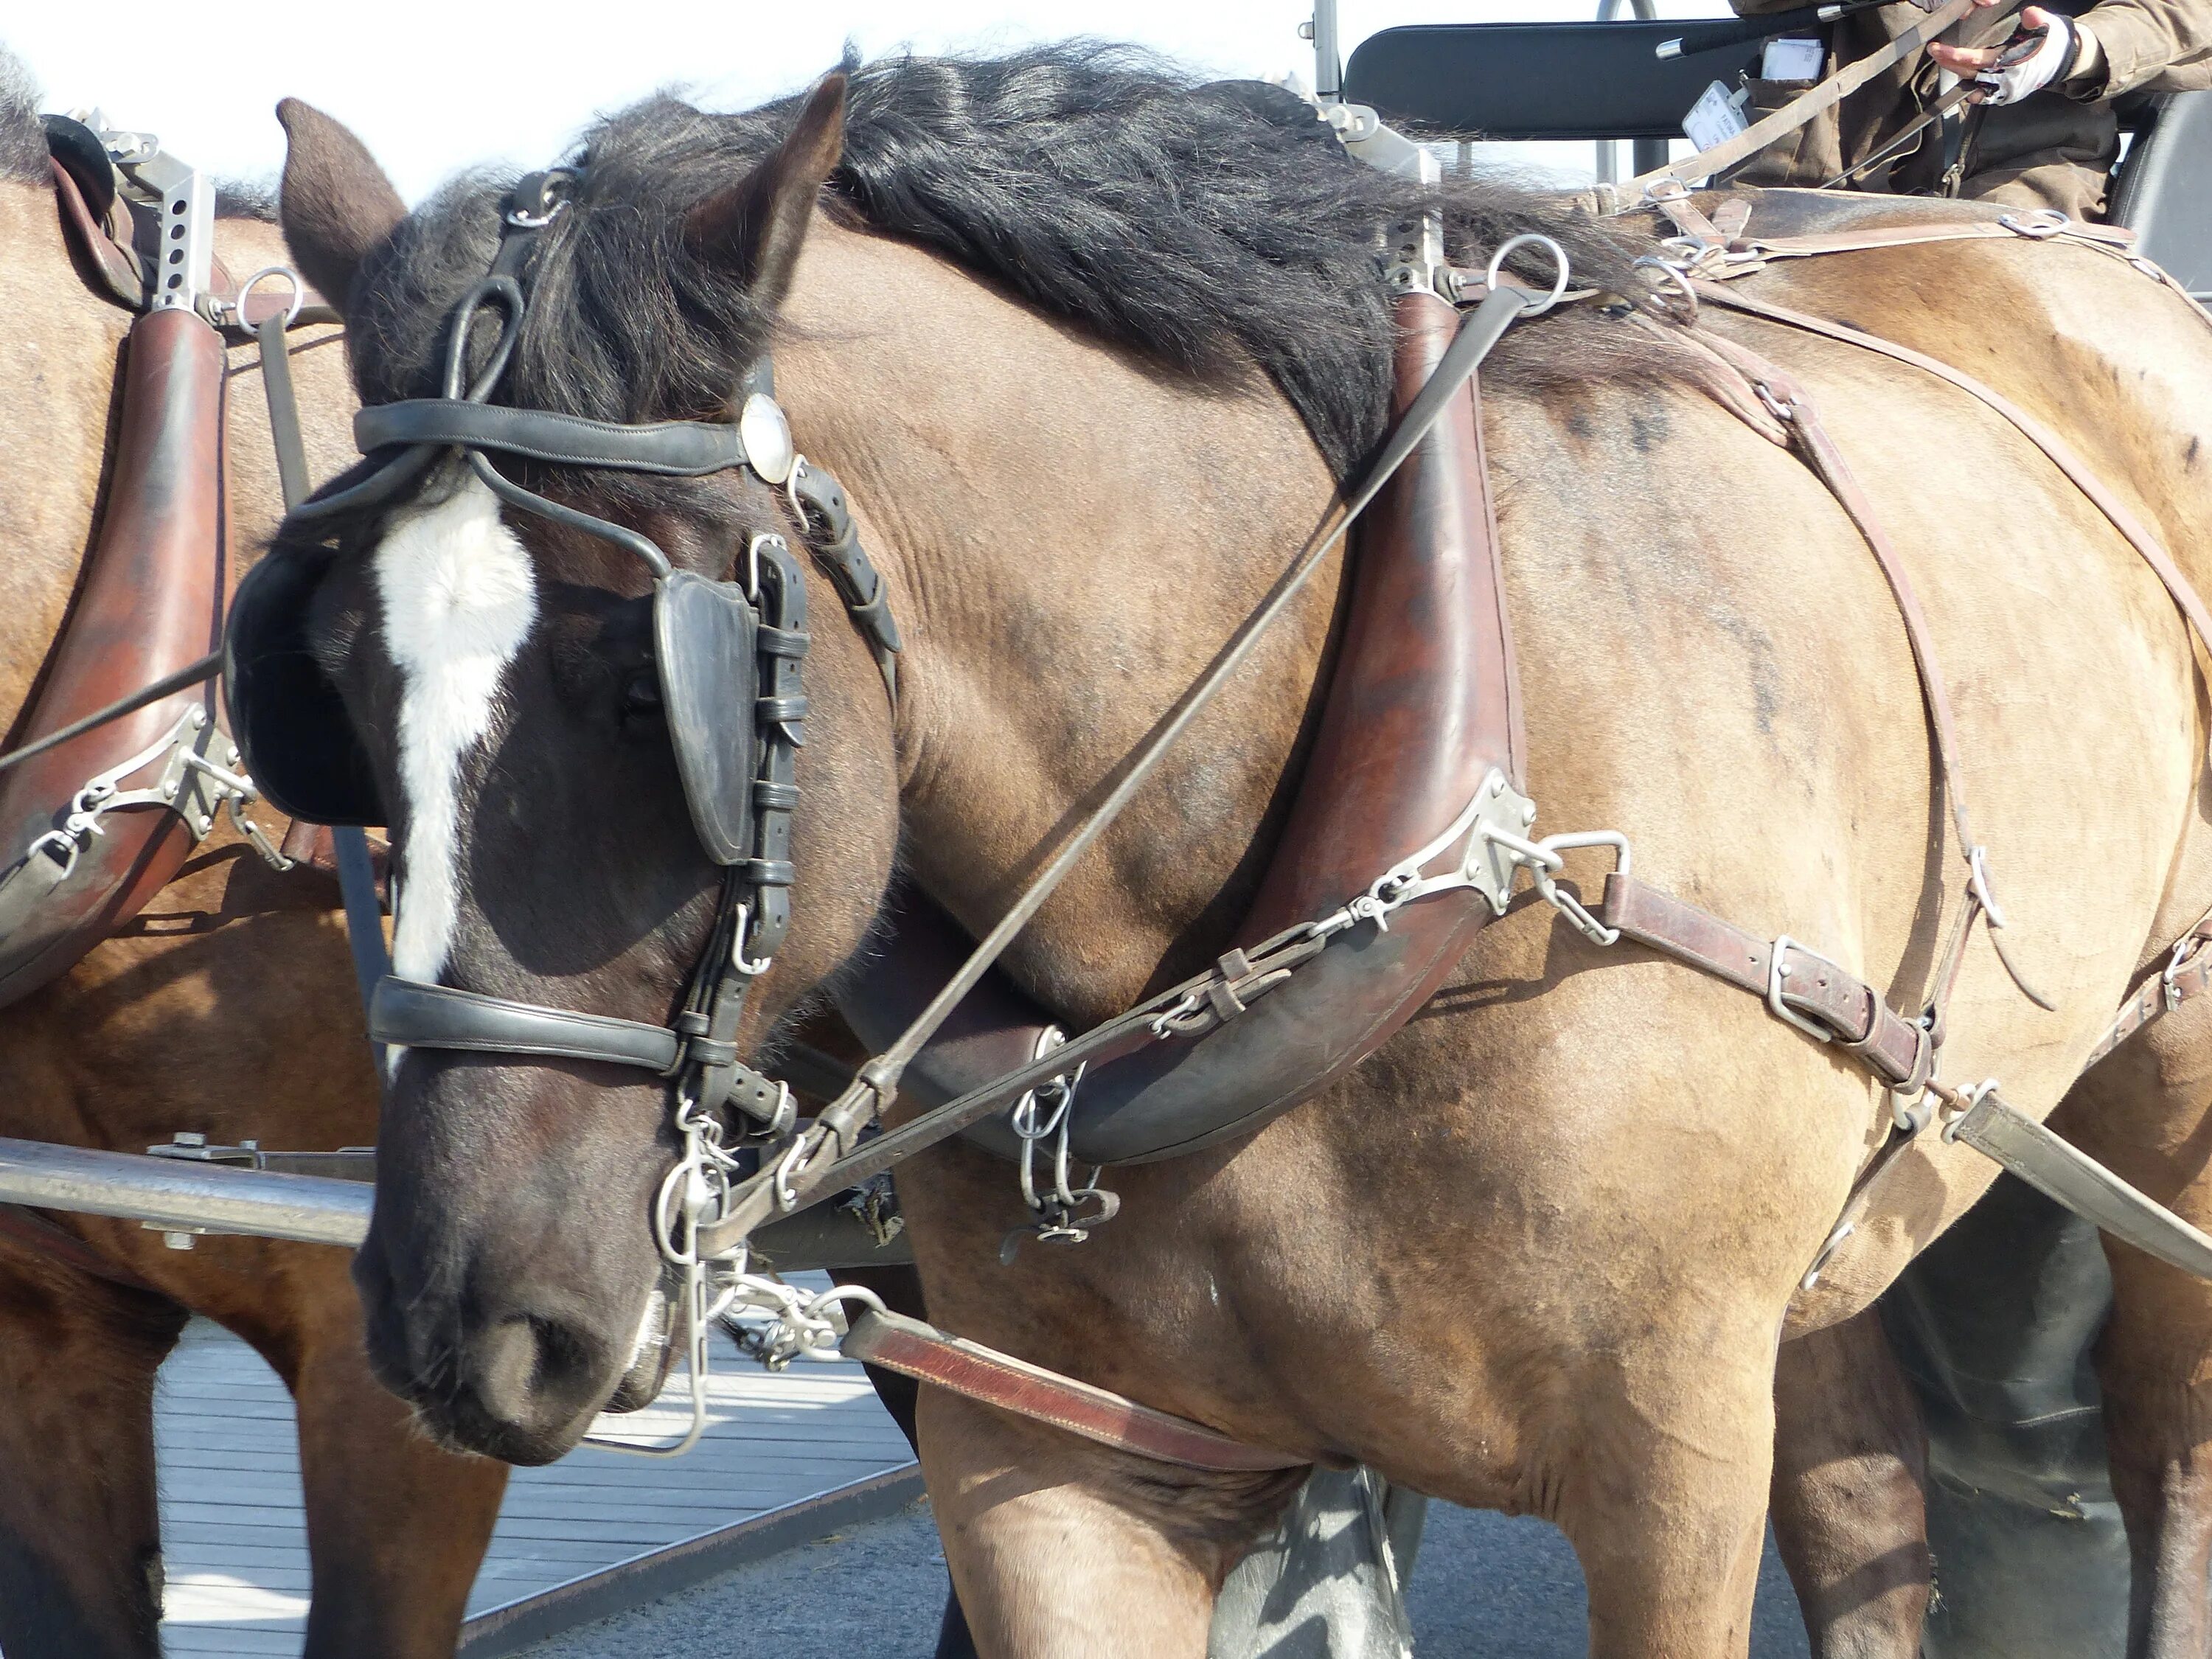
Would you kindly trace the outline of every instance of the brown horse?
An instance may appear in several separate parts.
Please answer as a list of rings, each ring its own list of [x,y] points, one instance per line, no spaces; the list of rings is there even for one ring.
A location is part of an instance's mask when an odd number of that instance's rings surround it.
[[[500,1505],[505,1468],[432,1446],[368,1373],[344,1251],[215,1237],[180,1252],[131,1221],[53,1215],[89,1261],[0,1238],[0,1643],[13,1659],[143,1659],[157,1652],[162,1572],[150,1410],[156,1371],[191,1312],[212,1318],[247,1340],[286,1381],[297,1405],[313,1586],[307,1653],[434,1659],[452,1654],[468,1592]],[[375,1091],[334,883],[307,869],[278,875],[222,827],[133,922],[57,982],[0,1012],[0,1134],[137,1152],[183,1130],[307,1150],[373,1140]],[[0,291],[10,321],[0,378],[0,710],[12,732],[63,626],[97,520],[112,438],[118,362],[131,315],[92,289],[65,241],[44,140],[27,100],[0,94]],[[264,543],[282,511],[256,348],[229,352],[227,404],[230,541],[240,566]],[[292,350],[311,462],[319,477],[343,465],[352,403],[335,329],[295,332]],[[276,228],[249,217],[217,222],[218,256],[239,275],[286,260]],[[10,63],[0,57],[0,92],[17,90]]]
[[[813,625],[791,939],[757,986],[745,1040],[757,1047],[860,950],[904,876],[973,933],[983,931],[1264,593],[1382,426],[1390,343],[1371,237],[1420,201],[1350,162],[1295,104],[1070,49],[988,64],[894,63],[764,112],[717,119],[659,101],[597,129],[526,274],[533,296],[499,400],[617,422],[724,415],[768,344],[799,444],[845,481],[908,641],[895,712],[864,641],[836,620]],[[1185,1158],[1112,1171],[1121,1215],[1081,1249],[999,1249],[1027,1213],[1003,1163],[953,1145],[907,1167],[901,1186],[934,1318],[954,1331],[1295,1457],[1367,1462],[1417,1491],[1555,1519],[1581,1555],[1598,1655],[1741,1655],[1771,1474],[1777,1344],[1812,1333],[1846,1363],[1870,1300],[1990,1180],[1978,1153],[1925,1136],[1810,1291],[1801,1288],[1891,1109],[1864,1073],[1716,981],[1626,944],[1603,949],[1528,904],[1491,927],[1424,1013],[1345,1081],[1259,1130]],[[1890,592],[1829,490],[1691,379],[1685,354],[1613,306],[1522,325],[1492,360],[1484,410],[1528,726],[1531,786],[1549,826],[1626,831],[1641,874],[1749,928],[1790,933],[1913,1006],[1961,900],[1912,665]],[[1945,1070],[2045,1115],[2066,1094],[2130,984],[2212,903],[2199,682],[2175,609],[2110,526],[2003,421],[1930,377],[1776,326],[1708,315],[1808,384],[1905,554],[1948,672],[2014,953],[2056,1012],[2033,1007],[1978,938],[1950,1003]],[[658,1023],[707,937],[719,878],[695,838],[657,697],[641,564],[600,538],[502,511],[480,482],[445,471],[410,500],[352,515],[309,615],[401,838],[398,971],[480,993]],[[444,1436],[520,1460],[557,1456],[614,1384],[657,1261],[647,1212],[670,1158],[665,1087],[591,1065],[413,1050],[386,1091],[376,1224],[357,1263],[376,1366]],[[2212,574],[2212,335],[2184,301],[2094,249],[2008,240],[1815,259],[1753,277],[1758,293],[1954,356],[2069,436],[2203,581]],[[926,1389],[921,1449],[955,1577],[988,1653],[1195,1655],[1221,1576],[1280,1506],[1290,1480],[1162,1466]],[[1218,952],[1265,866],[1330,653],[1334,577],[1314,586],[1005,958],[1010,975],[1078,1029]],[[434,393],[450,313],[495,258],[502,192],[474,181],[410,216],[351,135],[295,106],[284,217],[301,266],[346,307],[356,384],[374,404]],[[2179,1652],[2185,1602],[2204,1599],[2193,1448],[2212,1298],[2130,1261],[2105,1357],[2145,1577],[2142,1650]],[[682,483],[539,466],[524,482],[651,537],[679,567],[720,578],[751,533],[793,529],[770,491],[734,473]],[[2135,1180],[2203,1219],[2199,1015],[2172,1019],[2105,1117]],[[1463,259],[1527,228],[1557,235],[1589,288],[1629,295],[1648,228],[1475,184],[1433,195]],[[1793,231],[1946,211],[1781,196],[1753,203],[1762,228]],[[1866,1441],[1864,1467],[1893,1492],[1897,1448]],[[1798,1467],[1850,1472],[1842,1443]]]

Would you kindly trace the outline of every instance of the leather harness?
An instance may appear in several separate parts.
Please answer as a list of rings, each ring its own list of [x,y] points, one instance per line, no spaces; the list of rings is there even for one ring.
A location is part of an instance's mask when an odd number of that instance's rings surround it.
[[[1977,918],[2021,990],[2043,1006],[2003,951],[1985,866],[1960,791],[1954,720],[1917,598],[1894,550],[1807,392],[1792,377],[1737,343],[1700,332],[1696,341],[1741,382],[1716,398],[1771,441],[1794,446],[1860,530],[1889,586],[1907,631],[1936,744],[1938,770],[1970,867],[1966,896],[1922,1016],[1910,1019],[1889,1008],[1876,988],[1793,939],[1761,939],[1621,870],[1608,876],[1596,918],[1609,930],[1762,999],[1774,1015],[1852,1056],[1892,1093],[1893,1131],[1856,1180],[1843,1214],[1803,1279],[1807,1289],[1869,1207],[1881,1177],[1936,1115],[1923,1102],[1936,1102],[1946,1140],[1963,1140],[2056,1200],[2132,1244],[2201,1277],[2212,1278],[2212,1238],[2143,1195],[2002,1099],[1993,1083],[1961,1090],[1933,1076],[1948,994]],[[2212,647],[2212,614],[2152,533],[2050,428],[1978,380],[1928,356],[1836,323],[1747,298],[1716,279],[1679,270],[1692,296],[1870,349],[1935,374],[1984,402],[2033,441],[2106,518],[2158,575],[2197,638]],[[945,1337],[935,1346],[905,1331],[900,1348],[906,1372],[1146,1456],[1216,1469],[1241,1468],[1227,1437],[1178,1442],[1170,1455],[1118,1425],[1115,1411],[1087,1401],[1088,1384],[1064,1389],[1003,1355],[988,1377],[976,1375],[969,1345]],[[1776,258],[1993,236],[2044,240],[2061,232],[2039,218],[1748,242],[1718,230],[1681,197],[1661,202],[1712,269],[1711,250],[1738,249],[1737,275]],[[2128,1002],[2089,1058],[2092,1065],[2143,1026],[2212,986],[2212,914],[2177,944],[2166,969]],[[2130,255],[2126,233],[2093,226],[2079,238],[2171,284],[2163,273]],[[1480,592],[1495,587],[1495,536],[1469,543],[1491,566],[1471,584]],[[848,1348],[872,1355],[884,1340],[873,1321],[861,1320]],[[842,1160],[832,1177],[864,1172],[890,1159],[863,1155]],[[987,1054],[972,1031],[963,1035],[969,1067]],[[1056,1052],[1020,1074],[1031,1079],[1065,1056]],[[1005,1384],[1006,1367],[1018,1366],[1018,1388]],[[1473,487],[1486,498],[1486,481],[1478,468]]]
[[[246,798],[198,682],[222,625],[229,516],[224,510],[224,336],[258,337],[272,375],[282,368],[283,331],[338,320],[319,295],[240,287],[216,260],[210,302],[220,325],[182,308],[156,308],[155,264],[136,248],[131,203],[118,188],[101,137],[68,118],[46,117],[57,210],[65,240],[94,290],[137,316],[127,337],[120,386],[118,435],[88,566],[18,733],[46,746],[0,775],[0,835],[11,836],[17,860],[0,874],[0,1006],[22,999],[58,977],[136,915],[175,874],[224,805],[280,868],[293,863],[236,811]],[[132,1291],[163,1293],[40,1212],[0,1204],[0,1240]],[[124,718],[103,720],[118,690],[167,687]],[[64,736],[88,712],[94,717],[81,735]],[[125,787],[151,771],[149,787]]]
[[[1933,1115],[1920,1103],[1931,1096],[1942,1107],[1946,1137],[1966,1140],[2142,1248],[2212,1277],[2212,1241],[2100,1169],[2002,1101],[1991,1085],[1960,1091],[1933,1078],[1945,997],[1975,920],[2002,927],[1959,787],[1956,733],[1918,604],[1888,541],[1811,402],[1791,376],[1734,342],[1698,334],[1692,348],[1718,366],[1704,381],[1718,400],[1771,440],[1793,446],[1847,511],[1881,566],[1905,623],[1968,867],[1966,897],[1933,994],[1917,1019],[1893,1012],[1873,987],[1789,938],[1764,940],[1616,869],[1594,916],[1553,880],[1559,850],[1620,837],[1524,838],[1534,808],[1520,795],[1520,711],[1502,599],[1474,607],[1473,635],[1451,654],[1474,662],[1472,723],[1480,732],[1455,759],[1482,761],[1471,801],[1445,837],[1318,922],[1314,912],[1264,895],[1249,931],[1261,934],[1207,971],[1065,1047],[1009,1069],[987,1044],[970,1049],[969,1066],[988,1060],[989,1076],[896,1130],[862,1142],[850,1128],[888,1103],[898,1066],[866,1069],[774,1168],[724,1191],[719,1218],[698,1234],[700,1249],[728,1248],[771,1211],[786,1212],[995,1115],[1024,1090],[1170,1039],[1260,1030],[1250,1012],[1341,957],[1328,941],[1373,921],[1375,934],[1417,933],[1365,989],[1379,1012],[1305,1073],[1208,1137],[1243,1131],[1323,1085],[1379,1044],[1455,963],[1522,868],[1564,915],[1603,943],[1625,937],[1759,996],[1775,1016],[1852,1054],[1897,1101],[1897,1129],[1856,1184],[1821,1261],[1848,1232],[1875,1181]],[[1371,482],[1392,490],[1377,516],[1409,521],[1401,537],[1378,539],[1452,544],[1441,575],[1501,596],[1498,550],[1472,386],[1473,363],[1524,308],[1504,285],[1479,291],[1482,305],[1449,343],[1443,303],[1430,295],[1404,301],[1408,362],[1401,361],[1406,450]],[[750,909],[726,886],[720,922],[688,1006],[698,1012],[665,1029],[388,981],[380,1034],[392,1042],[646,1065],[676,1074],[725,1073],[779,1090],[778,1110],[734,1100],[775,1134],[788,1131],[780,1090],[737,1062],[720,1004],[727,961],[765,965],[759,934],[744,932]],[[686,423],[612,428],[483,402],[498,365],[465,396],[363,411],[356,428],[364,449],[404,445],[399,456],[317,503],[325,512],[391,497],[452,449],[511,502],[545,514],[550,505],[501,477],[482,458],[486,448],[551,462],[633,468],[693,477],[755,458],[735,428]],[[1711,302],[1862,346],[1942,376],[2002,414],[2052,459],[2151,564],[2201,637],[2206,610],[2153,537],[2049,430],[1990,390],[1943,363],[1816,317],[1747,299],[1722,285],[1773,258],[2000,234],[2068,235],[2121,252],[2118,234],[2034,221],[1750,241],[1705,219],[1682,196],[1661,200],[1692,254],[1670,267],[1689,300]],[[847,1351],[880,1364],[1150,1457],[1212,1470],[1291,1468],[1304,1462],[1251,1446],[910,1321],[876,1313],[854,1325]],[[2212,981],[2211,918],[2179,945],[2158,986],[2124,1007],[2095,1057]],[[848,534],[833,559],[849,609],[870,633],[894,696],[896,647],[879,582]],[[1359,565],[1346,658],[1409,605],[1404,574],[1371,550]],[[793,723],[804,714],[795,690],[766,696],[769,724]],[[945,995],[908,1026],[894,1054],[951,1012]],[[1359,700],[1356,674],[1332,689],[1322,745],[1341,708]],[[583,526],[645,556],[625,527],[588,520]],[[1434,854],[1466,852],[1455,877],[1428,875]],[[792,799],[763,775],[760,805],[787,811]],[[1419,447],[1420,455],[1394,483],[1395,465]],[[1324,796],[1298,812],[1330,817]],[[1203,1140],[1123,1155],[1167,1155]],[[1465,415],[1440,419],[1464,392]]]

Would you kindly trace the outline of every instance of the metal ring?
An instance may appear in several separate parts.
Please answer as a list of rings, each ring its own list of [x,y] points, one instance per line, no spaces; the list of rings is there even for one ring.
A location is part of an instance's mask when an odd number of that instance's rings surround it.
[[[296,271],[286,265],[272,265],[257,270],[239,287],[234,303],[240,328],[252,327],[246,316],[246,302],[252,290],[266,277],[283,276],[289,285],[290,294],[283,326],[289,331],[304,306],[304,283]]]
[[[1557,305],[1566,292],[1571,273],[1569,258],[1561,245],[1551,236],[1526,232],[1510,238],[1496,249],[1484,273],[1486,286],[1494,292],[1498,289],[1504,261],[1510,253],[1523,246],[1538,246],[1548,250],[1555,263],[1556,276],[1549,294],[1540,298],[1523,299],[1523,316],[1539,315]]]
[[[1696,326],[1699,315],[1699,300],[1686,273],[1674,264],[1654,254],[1638,257],[1632,264],[1632,269],[1653,269],[1662,272],[1686,302],[1686,313],[1679,319],[1687,326]],[[1677,309],[1670,305],[1667,308],[1672,311]]]

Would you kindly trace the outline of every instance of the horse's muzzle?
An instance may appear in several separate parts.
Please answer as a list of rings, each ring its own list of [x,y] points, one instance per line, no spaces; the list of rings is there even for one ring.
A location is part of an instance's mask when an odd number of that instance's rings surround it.
[[[632,1359],[631,1330],[617,1343],[599,1328],[602,1322],[555,1310],[517,1307],[488,1310],[395,1285],[374,1231],[356,1259],[355,1277],[367,1316],[366,1344],[372,1370],[380,1382],[413,1407],[422,1426],[446,1447],[527,1467],[549,1463],[572,1450],[624,1376]]]

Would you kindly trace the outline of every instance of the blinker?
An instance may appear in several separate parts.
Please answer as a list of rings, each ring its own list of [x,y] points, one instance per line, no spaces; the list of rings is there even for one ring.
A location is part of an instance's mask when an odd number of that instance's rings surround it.
[[[715,863],[727,867],[750,857],[753,844],[752,788],[757,766],[754,750],[754,687],[757,613],[740,587],[679,569],[657,582],[653,605],[655,648],[665,720],[689,809],[700,842]]]

